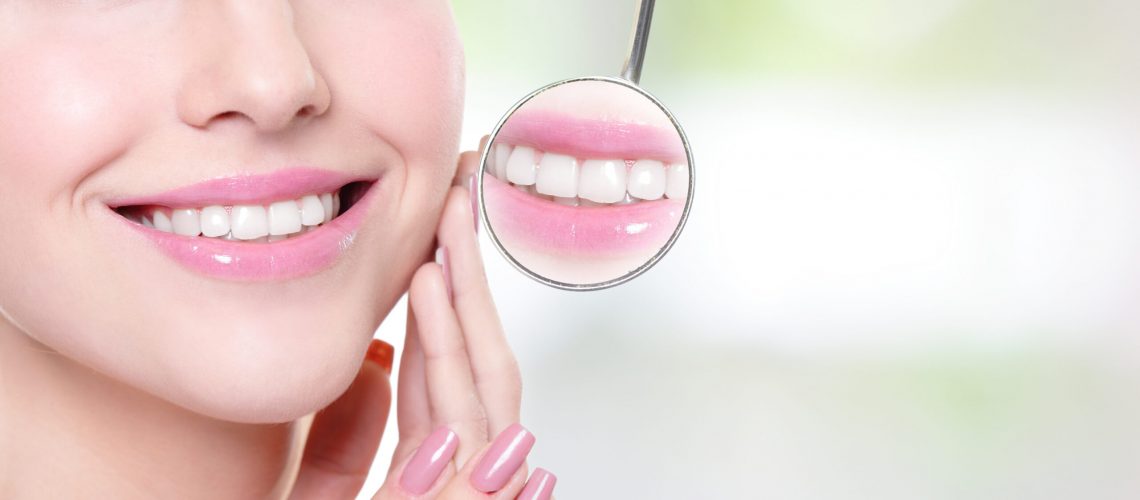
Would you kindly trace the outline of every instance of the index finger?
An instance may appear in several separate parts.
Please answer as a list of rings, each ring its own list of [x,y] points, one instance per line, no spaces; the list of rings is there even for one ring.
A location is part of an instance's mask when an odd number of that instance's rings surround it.
[[[519,420],[519,410],[521,403],[521,378],[516,360],[507,341],[488,286],[472,225],[471,199],[466,188],[453,187],[448,195],[438,237],[442,245],[447,247],[454,305],[466,343],[477,389],[487,413],[490,434],[495,435]]]

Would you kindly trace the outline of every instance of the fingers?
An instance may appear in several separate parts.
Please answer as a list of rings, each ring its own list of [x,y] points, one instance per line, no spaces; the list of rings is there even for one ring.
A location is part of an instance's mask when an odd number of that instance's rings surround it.
[[[519,369],[502,330],[487,284],[477,246],[468,180],[478,170],[479,153],[469,152],[461,156],[454,186],[448,193],[437,235],[439,250],[436,263],[423,264],[413,278],[409,290],[408,336],[401,368],[399,412],[401,437],[389,476],[377,498],[516,498],[528,483],[525,459],[534,442],[533,436],[518,424],[521,393]],[[540,474],[525,494],[539,498],[553,486],[552,475]],[[498,434],[492,443],[488,437]]]
[[[440,492],[452,479],[456,474],[453,458],[460,442],[457,434],[444,425],[432,432],[415,450],[411,456],[397,464],[381,489],[373,498],[392,499],[419,498],[438,498]]]
[[[291,497],[295,500],[330,498],[350,498],[357,493],[364,482],[377,450],[387,420],[391,399],[391,391],[388,379],[392,361],[392,346],[378,340],[372,340],[367,356],[355,380],[337,400],[315,415]]]
[[[522,491],[516,498],[518,500],[551,500],[554,488],[558,478],[553,474],[546,470],[541,468],[536,468],[527,481]]]
[[[438,239],[447,252],[454,306],[466,343],[476,386],[487,415],[490,434],[496,434],[518,420],[521,403],[521,378],[517,363],[507,341],[489,289],[472,227],[473,215],[470,208],[470,197],[466,189],[452,188],[440,225]]]
[[[421,267],[414,276],[409,291],[409,299],[419,332],[419,339],[423,354],[427,392],[434,425],[447,425],[459,435],[460,444],[455,458],[461,467],[488,437],[486,414],[476,389],[464,336],[451,305],[441,266],[430,262]]]
[[[459,163],[453,183],[454,186],[466,188],[470,189],[470,179],[474,178],[478,171],[481,154],[482,153],[471,151],[461,153]]]
[[[477,452],[473,460],[457,472],[450,458],[457,446],[457,434],[444,427],[435,430],[406,462],[397,469],[399,475],[390,477],[375,498],[389,499],[434,498],[451,500],[470,499],[502,499],[549,500],[556,478],[545,470],[537,469],[528,482],[525,461],[535,442],[534,436],[522,426],[514,424]]]
[[[477,172],[480,167],[479,161],[490,137],[489,135],[484,135],[480,140],[479,149],[476,151],[466,151],[461,153],[455,175],[453,179],[453,185],[470,189]]]
[[[513,424],[506,429],[480,451],[470,463],[462,468],[454,480],[450,481],[441,494],[441,498],[477,498],[514,499],[523,490],[527,477],[526,458],[535,444],[535,437],[521,425]]]
[[[396,405],[399,440],[390,465],[389,473],[415,449],[416,444],[424,440],[432,430],[431,415],[427,393],[427,384],[425,376],[423,353],[419,343],[418,326],[409,301],[407,312],[406,335],[399,370],[397,400]]]

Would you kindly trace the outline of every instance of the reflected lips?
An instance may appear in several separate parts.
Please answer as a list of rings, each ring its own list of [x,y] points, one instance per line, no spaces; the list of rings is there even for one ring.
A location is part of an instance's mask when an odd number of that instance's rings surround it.
[[[523,192],[490,175],[484,175],[485,199],[493,226],[500,239],[505,238],[551,254],[573,257],[607,257],[639,252],[663,245],[677,226],[685,201],[665,199],[631,204],[599,207],[576,207],[560,205]]]
[[[293,279],[313,274],[331,266],[337,258],[351,247],[357,230],[365,218],[367,207],[375,192],[374,183],[346,212],[311,231],[289,239],[267,243],[260,243],[185,236],[149,228],[119,216],[122,222],[145,236],[165,254],[189,269],[211,277],[237,281],[269,281]],[[212,205],[264,204],[277,200],[298,198],[306,194],[333,191],[347,184],[365,179],[327,170],[307,168],[292,168],[269,174],[236,176],[215,179],[153,195],[116,200],[107,204],[113,209],[130,205],[160,205],[170,207],[198,207]]]
[[[519,110],[510,117],[500,131],[495,141],[517,145],[529,146],[548,151],[588,158],[604,158],[617,157],[625,159],[651,158],[670,163],[685,163],[686,153],[675,130],[648,125],[612,120],[578,118],[556,112],[537,110],[533,111]]]
[[[619,257],[657,249],[665,244],[677,226],[685,206],[685,198],[646,200],[625,204],[569,206],[523,191],[487,171],[483,177],[488,217],[501,242],[508,246],[520,245],[552,255],[574,258]],[[544,151],[546,155],[556,154],[576,157],[580,162],[589,159],[621,159],[629,162],[646,159],[685,164],[688,157],[676,130],[649,125],[611,120],[585,119],[555,112],[520,110],[510,117],[500,130],[495,143],[524,146]]]

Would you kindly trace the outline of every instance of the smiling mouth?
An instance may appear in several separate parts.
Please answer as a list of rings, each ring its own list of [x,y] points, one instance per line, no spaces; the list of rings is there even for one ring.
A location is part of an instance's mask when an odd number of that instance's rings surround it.
[[[296,238],[336,220],[361,199],[372,185],[372,181],[353,181],[330,191],[307,194],[298,197],[274,200],[263,203],[218,203],[201,206],[188,206],[184,203],[171,203],[167,204],[145,203],[114,207],[115,212],[134,223],[159,231],[187,237],[256,243],[269,243]]]

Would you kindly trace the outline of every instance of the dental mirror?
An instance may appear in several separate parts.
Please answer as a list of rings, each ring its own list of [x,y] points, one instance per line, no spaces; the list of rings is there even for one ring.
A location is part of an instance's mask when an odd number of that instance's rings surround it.
[[[552,83],[527,95],[509,109],[496,126],[483,153],[477,180],[481,216],[496,247],[516,268],[541,283],[565,290],[597,290],[622,284],[645,272],[664,256],[680,235],[691,207],[694,184],[692,151],[681,126],[667,108],[639,85],[655,0],[639,0],[629,55],[619,78],[600,76],[573,78]]]

